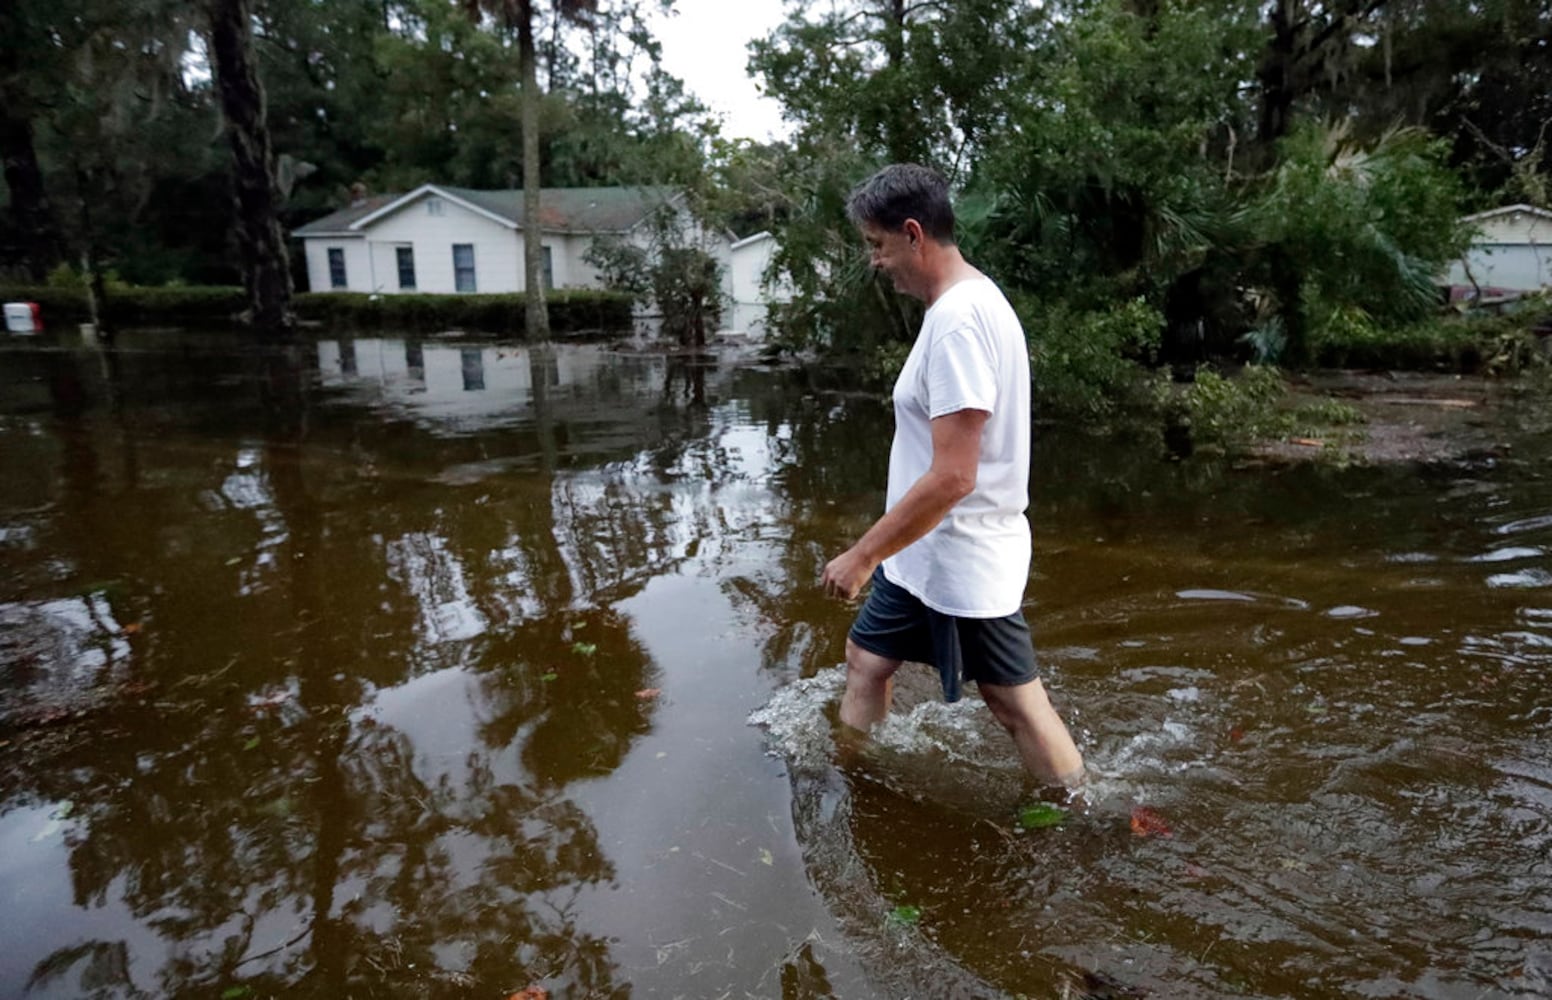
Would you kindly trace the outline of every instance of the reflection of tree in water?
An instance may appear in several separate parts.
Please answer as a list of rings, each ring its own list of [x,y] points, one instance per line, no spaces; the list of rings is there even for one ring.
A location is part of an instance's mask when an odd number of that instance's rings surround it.
[[[643,667],[647,655],[629,634],[629,623],[611,610],[594,610],[531,622],[515,628],[487,647],[478,668],[483,707],[488,712],[479,725],[482,743],[494,749],[522,742],[522,762],[541,787],[558,787],[616,769],[636,736],[648,731],[648,708],[635,695],[647,682]]]
[[[73,940],[37,965],[38,983],[174,996],[218,994],[233,983],[308,996],[437,995],[519,988],[539,975],[579,996],[620,995],[607,944],[577,926],[576,893],[614,877],[590,820],[563,792],[572,781],[615,769],[650,719],[648,662],[624,617],[609,608],[740,532],[741,509],[710,498],[741,475],[716,430],[727,414],[641,391],[602,370],[597,378],[627,411],[605,438],[582,438],[586,405],[555,385],[552,356],[534,355],[537,411],[532,425],[436,442],[440,462],[523,453],[540,469],[444,485],[410,477],[428,446],[419,428],[316,405],[302,351],[263,357],[243,381],[259,398],[234,399],[230,374],[178,390],[222,441],[263,402],[260,439],[234,463],[227,445],[141,437],[130,493],[101,496],[105,459],[126,445],[127,419],[72,438],[64,499],[78,543],[55,521],[48,530],[81,574],[122,575],[136,605],[119,618],[150,623],[127,664],[159,687],[153,701],[120,705],[47,767],[11,778],[7,801],[73,802],[70,867],[77,906],[121,905],[169,948],[154,982],[127,983],[158,959],[121,939]],[[409,733],[378,722],[365,707],[374,694],[447,666],[469,673],[476,742],[451,769],[419,761]],[[429,612],[450,601],[466,603],[489,630],[473,639],[411,641]]]
[[[346,664],[377,660],[377,683],[403,682],[408,664],[394,637],[373,641],[351,623],[413,621],[417,593],[342,582],[365,567],[386,575],[380,538],[405,536],[412,528],[403,507],[377,513],[384,532],[332,530],[302,446],[309,417],[300,365],[282,357],[263,374],[263,396],[277,403],[251,489],[283,527],[269,575],[232,616],[240,569],[213,595],[210,571],[157,577],[159,622],[169,636],[181,617],[183,636],[214,633],[280,626],[281,639],[259,644],[274,657],[191,670],[187,653],[137,658],[167,689],[157,706],[125,706],[46,769],[13,781],[11,799],[73,802],[70,867],[77,906],[121,905],[169,944],[169,957],[152,983],[132,983],[125,940],[74,941],[37,964],[34,985],[76,983],[85,991],[209,996],[234,983],[310,996],[456,995],[478,985],[484,993],[517,988],[542,975],[588,996],[620,995],[606,943],[579,930],[571,906],[582,887],[614,877],[587,816],[560,793],[581,753],[566,741],[600,725],[611,744],[588,760],[588,768],[613,768],[644,720],[630,693],[640,683],[643,659],[618,622],[590,618],[599,661],[611,664],[612,687],[577,677],[583,708],[571,717],[555,707],[530,727],[538,700],[566,691],[489,683],[484,745],[471,748],[460,773],[421,774],[410,738],[360,710],[371,684]],[[114,513],[90,495],[96,475],[65,481],[76,516],[101,521]],[[517,775],[495,767],[521,729],[529,740]],[[223,520],[251,524],[252,514],[238,509]],[[494,678],[500,647],[484,669]],[[93,467],[77,453],[76,470]]]

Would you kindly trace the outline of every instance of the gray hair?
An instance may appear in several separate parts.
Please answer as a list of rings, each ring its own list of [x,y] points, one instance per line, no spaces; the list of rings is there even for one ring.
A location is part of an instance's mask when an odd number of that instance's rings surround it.
[[[935,169],[915,164],[892,164],[882,169],[852,190],[847,203],[847,215],[854,225],[873,225],[889,231],[900,231],[907,219],[916,219],[926,236],[941,244],[953,244],[955,220],[946,179]]]

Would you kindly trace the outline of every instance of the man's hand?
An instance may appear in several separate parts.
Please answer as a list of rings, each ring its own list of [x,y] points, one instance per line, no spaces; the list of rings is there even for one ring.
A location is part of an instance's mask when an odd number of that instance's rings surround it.
[[[821,582],[827,595],[853,601],[867,582],[878,564],[858,552],[857,548],[853,547],[830,561],[823,571]]]

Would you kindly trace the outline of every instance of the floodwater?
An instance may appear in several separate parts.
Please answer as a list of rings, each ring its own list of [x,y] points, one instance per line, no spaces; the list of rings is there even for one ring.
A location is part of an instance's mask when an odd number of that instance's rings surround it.
[[[878,401],[736,354],[700,361],[581,344],[542,349],[439,340],[325,338],[292,350],[256,348],[225,336],[145,332],[110,350],[44,338],[0,344],[0,997],[504,997],[538,984],[556,998],[619,997],[1533,997],[1552,993],[1552,449],[1512,405],[1491,419],[1502,446],[1468,461],[1427,467],[1246,469],[1162,460],[1152,446],[1040,429],[1034,475],[1036,558],[1027,604],[1049,684],[1097,774],[1086,803],[1053,828],[1020,831],[1020,808],[1033,801],[1009,746],[975,699],[944,707],[925,668],[906,668],[891,721],[865,746],[836,731],[837,663],[851,611],[814,586],[823,563],[870,523],[881,503],[890,415]]]

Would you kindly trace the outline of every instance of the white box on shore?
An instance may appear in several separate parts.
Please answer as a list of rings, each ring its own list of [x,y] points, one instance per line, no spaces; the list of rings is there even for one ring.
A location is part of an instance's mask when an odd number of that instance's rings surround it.
[[[29,302],[9,302],[4,304],[4,313],[7,332],[21,334],[34,334],[42,331],[41,313],[37,304]]]

